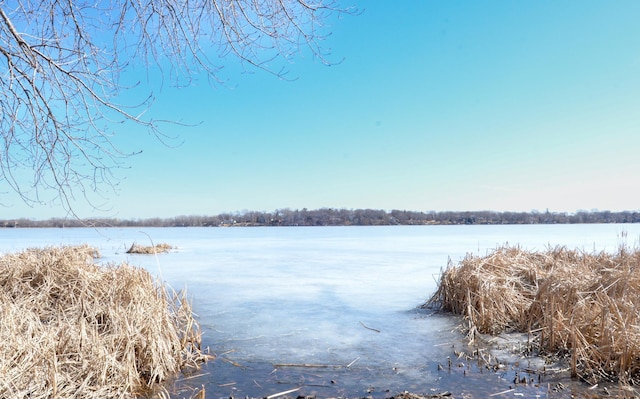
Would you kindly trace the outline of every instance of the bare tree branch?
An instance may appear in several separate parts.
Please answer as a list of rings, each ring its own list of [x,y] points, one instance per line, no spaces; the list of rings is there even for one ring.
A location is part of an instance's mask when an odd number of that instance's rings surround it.
[[[229,54],[248,66],[282,77],[284,72],[274,69],[274,59],[287,60],[303,51],[311,51],[322,63],[329,63],[320,43],[324,39],[319,28],[330,15],[351,12],[337,7],[335,0],[319,0],[315,3],[297,0],[0,0],[0,197],[5,190],[17,192],[27,204],[48,202],[59,203],[69,211],[79,192],[86,201],[113,190],[118,181],[113,172],[124,165],[126,158],[134,154],[122,151],[114,145],[113,138],[122,122],[130,122],[144,127],[157,138],[164,139],[160,126],[168,121],[146,118],[145,111],[153,104],[153,96],[149,95],[136,104],[119,104],[116,98],[131,88],[120,84],[120,75],[139,59],[147,66],[170,67],[166,76],[173,85],[188,85],[196,74],[204,72],[215,82],[220,82],[220,64]]]

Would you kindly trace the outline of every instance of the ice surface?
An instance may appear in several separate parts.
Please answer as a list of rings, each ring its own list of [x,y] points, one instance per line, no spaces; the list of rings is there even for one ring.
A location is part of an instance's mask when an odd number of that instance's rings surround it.
[[[242,369],[217,360],[198,383],[206,384],[213,397],[235,395],[266,395],[293,385],[307,386],[306,394],[314,393],[316,389],[334,389],[326,395],[366,396],[373,387],[391,389],[412,388],[424,391],[429,387],[447,387],[436,365],[444,361],[460,338],[454,330],[459,320],[415,309],[434,292],[438,275],[449,259],[457,262],[467,253],[482,254],[504,243],[540,250],[557,245],[593,250],[615,250],[621,242],[636,246],[640,234],[640,224],[626,225],[436,226],[231,228],[0,229],[0,252],[16,251],[27,247],[88,243],[99,248],[103,256],[102,262],[127,262],[147,268],[176,289],[187,288],[202,326],[206,346]],[[134,242],[145,245],[165,242],[177,247],[176,251],[156,256],[125,254],[126,249]],[[310,364],[342,367],[322,369],[292,369],[282,364]]]

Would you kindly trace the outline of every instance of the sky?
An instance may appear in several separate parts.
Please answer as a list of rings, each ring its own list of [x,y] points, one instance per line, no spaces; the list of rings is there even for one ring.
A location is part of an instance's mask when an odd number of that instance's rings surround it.
[[[360,10],[360,14],[327,20],[331,34],[321,43],[335,63],[328,67],[305,51],[286,64],[288,81],[258,70],[245,71],[233,58],[222,59],[224,84],[212,85],[201,75],[187,88],[158,87],[148,77],[145,82],[157,97],[150,115],[181,121],[188,125],[166,125],[164,133],[177,138],[164,145],[138,126],[123,125],[114,139],[125,148],[143,152],[127,159],[115,194],[106,197],[98,210],[79,201],[74,210],[82,217],[138,218],[207,215],[248,210],[271,211],[276,209],[363,208],[426,211],[469,210],[574,212],[578,210],[640,210],[640,1],[356,1],[349,2]],[[7,194],[0,218],[24,217],[37,219],[66,216],[64,209],[51,203],[29,207]],[[130,72],[130,80],[145,72],[139,68]]]

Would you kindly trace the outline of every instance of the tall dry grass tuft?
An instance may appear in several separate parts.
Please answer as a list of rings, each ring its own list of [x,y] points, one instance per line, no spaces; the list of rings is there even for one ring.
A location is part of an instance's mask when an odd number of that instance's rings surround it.
[[[617,380],[628,383],[640,383],[640,251],[621,247],[613,254],[603,252],[590,254],[561,247],[551,248],[543,252],[527,251],[517,247],[499,247],[484,257],[468,255],[457,265],[450,263],[440,278],[438,290],[426,304],[464,316],[469,324],[469,333],[473,337],[475,332],[494,334],[511,331],[534,332],[539,336],[539,351],[566,356],[570,361],[572,374],[593,383],[603,380]]]
[[[88,246],[28,250],[0,257],[0,340],[2,347],[0,358],[0,397],[21,397],[38,398],[61,397],[90,398],[129,398],[161,388],[160,383],[175,375],[186,367],[196,367],[205,358],[200,349],[200,332],[186,297],[157,282],[145,270],[124,264],[117,266],[100,266],[93,263],[98,251]]]
[[[165,253],[171,251],[174,247],[167,243],[161,243],[154,245],[146,246],[138,244],[134,242],[126,252],[126,253],[131,254],[154,254]]]

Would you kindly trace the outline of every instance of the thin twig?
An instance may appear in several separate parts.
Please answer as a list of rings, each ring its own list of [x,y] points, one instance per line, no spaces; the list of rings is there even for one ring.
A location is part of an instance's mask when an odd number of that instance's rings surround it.
[[[370,327],[365,324],[364,322],[360,321],[360,324],[365,328],[372,331],[379,333],[381,332],[380,330],[373,328]]]
[[[292,389],[267,396],[266,399],[271,399],[284,395],[295,392],[301,389],[300,387],[298,388]]]
[[[309,368],[338,368],[342,367],[341,365],[337,365],[317,364],[299,364],[287,363],[284,363],[280,364],[274,364],[274,367],[278,368],[279,367],[290,367]]]

